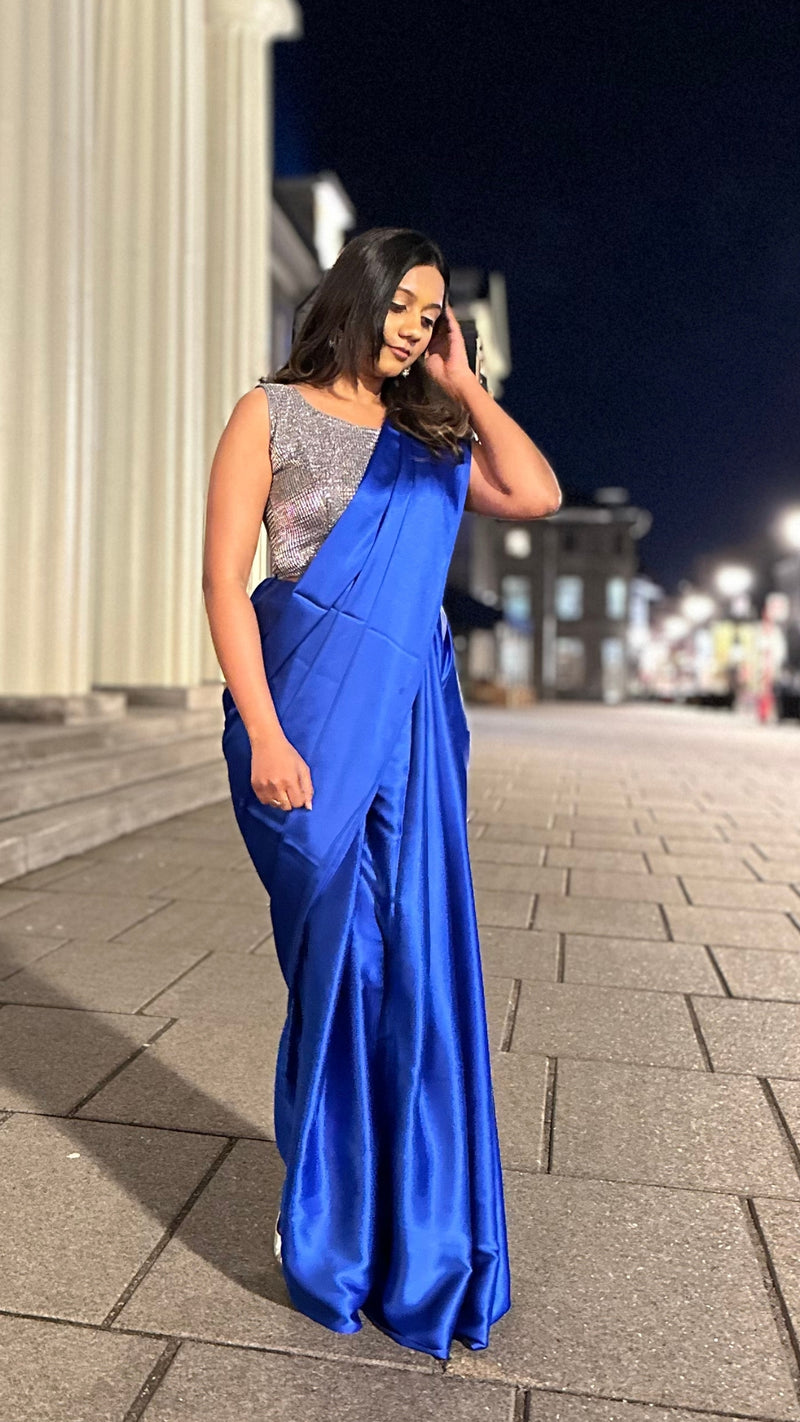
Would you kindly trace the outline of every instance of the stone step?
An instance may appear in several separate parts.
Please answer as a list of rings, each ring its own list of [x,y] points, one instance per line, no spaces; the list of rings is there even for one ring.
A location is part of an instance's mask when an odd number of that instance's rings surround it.
[[[119,719],[90,724],[69,726],[44,725],[32,723],[0,723],[0,772],[5,773],[41,762],[105,752],[121,747],[135,745],[143,741],[152,743],[189,732],[210,732],[223,724],[221,702],[218,708],[195,710],[132,707]]]
[[[0,823],[0,883],[107,842],[120,836],[187,811],[225,799],[230,794],[225,763],[220,751],[216,760],[177,770],[11,818]]]

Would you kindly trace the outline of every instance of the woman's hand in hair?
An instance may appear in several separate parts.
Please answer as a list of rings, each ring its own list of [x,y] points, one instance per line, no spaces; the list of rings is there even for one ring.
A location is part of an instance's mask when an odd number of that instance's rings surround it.
[[[454,398],[459,399],[463,386],[474,379],[461,329],[449,303],[445,307],[440,323],[434,333],[423,358],[425,368],[443,389]]]
[[[287,738],[282,734],[278,736],[271,735],[264,740],[251,741],[251,786],[259,801],[268,805],[278,801],[277,808],[289,809],[312,806],[313,789],[309,767],[303,758]]]

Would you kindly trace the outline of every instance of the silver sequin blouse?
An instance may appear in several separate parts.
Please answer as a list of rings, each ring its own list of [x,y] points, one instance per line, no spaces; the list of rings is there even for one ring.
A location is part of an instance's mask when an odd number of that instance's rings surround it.
[[[358,489],[380,430],[361,426],[314,408],[293,385],[263,381],[258,382],[268,398],[270,422],[270,448],[273,476],[263,518],[267,530],[272,574],[281,579],[298,579]]]

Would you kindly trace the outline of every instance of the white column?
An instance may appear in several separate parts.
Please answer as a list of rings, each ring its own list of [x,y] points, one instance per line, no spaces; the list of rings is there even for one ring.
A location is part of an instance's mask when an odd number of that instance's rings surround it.
[[[3,0],[0,24],[0,510],[0,715],[36,715],[67,719],[119,709],[119,698],[91,697],[91,651],[90,647],[93,430],[91,155],[94,88],[94,0]]]
[[[98,9],[98,70],[96,120],[96,338],[98,359],[97,516],[94,680],[101,686],[177,687],[200,681],[202,597],[200,593],[204,440],[205,128],[204,30],[202,0],[103,0]]]
[[[206,0],[207,44],[207,192],[206,347],[206,475],[222,431],[237,400],[268,371],[271,361],[271,191],[273,167],[273,121],[272,42],[301,34],[301,12],[293,0]],[[250,589],[267,574],[269,556],[263,526],[249,582]],[[221,681],[221,674],[206,623],[204,673],[208,680]]]

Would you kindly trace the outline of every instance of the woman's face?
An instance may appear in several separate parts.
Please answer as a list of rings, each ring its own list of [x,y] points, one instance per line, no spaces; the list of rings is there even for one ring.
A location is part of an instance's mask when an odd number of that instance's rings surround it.
[[[404,275],[394,293],[383,328],[383,344],[377,364],[378,372],[384,377],[395,376],[422,356],[430,341],[434,323],[443,309],[445,285],[443,277],[436,267],[420,265],[411,268]]]

